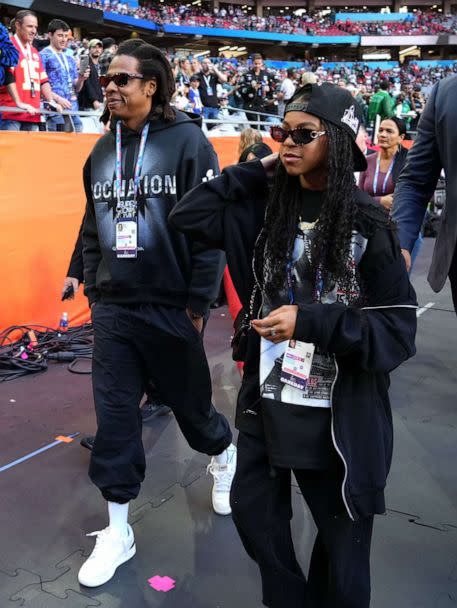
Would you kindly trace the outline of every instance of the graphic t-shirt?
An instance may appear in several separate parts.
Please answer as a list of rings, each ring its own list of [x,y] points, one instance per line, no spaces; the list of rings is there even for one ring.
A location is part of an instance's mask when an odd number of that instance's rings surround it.
[[[21,101],[32,106],[38,110],[40,107],[41,86],[49,80],[43,67],[40,55],[36,49],[29,44],[23,46],[17,36],[13,36],[12,41],[19,53],[19,60],[17,66],[8,69],[14,76],[17,89]],[[11,120],[36,123],[40,122],[40,116],[26,113],[13,113],[3,112],[3,120]],[[0,106],[4,106],[15,107],[15,103],[5,87],[0,87]]]
[[[336,366],[333,354],[321,352],[316,344],[308,381],[305,390],[285,383],[281,380],[282,365],[288,341],[276,344],[261,338],[259,378],[264,426],[271,449],[271,457],[275,466],[290,466],[295,468],[324,469],[335,466],[336,456],[331,437],[331,398],[332,388],[336,380]],[[294,303],[303,305],[311,304],[317,300],[327,305],[339,301],[346,302],[346,297],[336,284],[328,291],[320,295],[315,292],[316,281],[311,268],[311,251],[315,230],[313,223],[300,221],[291,258],[290,274]],[[263,319],[272,311],[285,304],[291,304],[289,282],[285,273],[283,289],[273,297],[265,292],[262,313]],[[303,216],[311,209],[319,208],[324,193],[303,191]],[[348,263],[355,268],[363,253],[366,243],[359,241],[359,236],[354,234]],[[264,279],[268,283],[268,267]]]
[[[59,53],[55,52],[49,45],[41,51],[40,55],[51,86],[52,92],[70,101],[76,100],[76,95],[74,87],[74,82],[78,76],[76,63],[73,57],[63,52]]]
[[[330,408],[330,393],[336,374],[335,364],[332,356],[320,352],[317,347],[314,353],[310,374],[305,390],[294,387],[281,381],[281,369],[288,340],[275,345],[262,337],[261,342],[260,374],[261,396],[268,399],[274,399],[283,403],[288,403],[300,406]],[[312,241],[314,228],[301,223],[298,227],[293,253],[291,259],[292,264],[291,273],[294,295],[294,301],[306,304],[313,302],[313,281],[310,262]],[[287,291],[278,295],[275,303],[266,296],[262,312],[264,317],[287,301]],[[323,303],[328,303],[332,297],[332,293],[322,298]]]

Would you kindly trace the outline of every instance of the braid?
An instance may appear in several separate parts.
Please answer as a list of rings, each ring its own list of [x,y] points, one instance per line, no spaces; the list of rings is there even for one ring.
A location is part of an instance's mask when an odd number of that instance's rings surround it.
[[[313,276],[321,278],[323,292],[331,290],[335,281],[347,293],[349,298],[354,291],[354,276],[348,263],[353,225],[356,211],[356,205],[354,197],[355,187],[353,172],[353,149],[350,137],[343,129],[323,121],[323,127],[328,133],[327,180],[327,187],[315,231],[311,254],[311,264]],[[286,267],[293,249],[299,219],[302,189],[298,177],[290,177],[279,160],[265,216],[263,237],[257,243],[255,259],[263,261],[263,267],[267,269],[268,283],[266,287],[271,295],[277,294],[284,286]]]
[[[314,277],[319,271],[323,286],[323,291],[330,289],[333,282],[337,282],[343,290],[350,294],[352,290],[353,276],[348,261],[352,231],[356,210],[356,205],[354,197],[355,183],[353,172],[353,149],[351,139],[346,132],[330,123],[323,121],[323,125],[328,134],[328,169],[326,194],[315,230],[311,255]]]
[[[298,178],[290,178],[279,159],[276,166],[274,182],[266,212],[264,226],[265,240],[264,247],[265,251],[264,262],[269,272],[268,287],[272,294],[277,292],[283,287],[286,268],[295,240],[300,209],[301,193],[301,188]]]

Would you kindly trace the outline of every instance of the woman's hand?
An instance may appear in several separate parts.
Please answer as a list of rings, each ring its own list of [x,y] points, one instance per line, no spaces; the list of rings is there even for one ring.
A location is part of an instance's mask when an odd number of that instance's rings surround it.
[[[263,158],[262,158],[260,162],[261,162],[264,168],[268,178],[272,178],[274,174],[276,164],[278,157],[278,153],[275,153]]]
[[[389,211],[391,210],[393,203],[393,195],[384,195],[386,196],[382,196],[380,200],[380,203],[383,207]]]
[[[294,334],[298,310],[298,306],[294,305],[285,305],[271,312],[268,316],[263,319],[252,320],[251,325],[260,336],[274,343],[278,343],[283,341],[292,339]]]

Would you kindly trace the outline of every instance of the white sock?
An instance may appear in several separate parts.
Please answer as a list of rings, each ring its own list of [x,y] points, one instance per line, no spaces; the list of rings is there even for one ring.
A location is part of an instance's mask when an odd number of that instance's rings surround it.
[[[213,456],[216,463],[222,465],[227,464],[232,461],[233,455],[236,451],[236,447],[231,443],[221,454]]]
[[[109,521],[109,526],[111,530],[117,532],[121,536],[126,536],[127,534],[128,513],[129,509],[129,502],[122,504],[108,501]]]

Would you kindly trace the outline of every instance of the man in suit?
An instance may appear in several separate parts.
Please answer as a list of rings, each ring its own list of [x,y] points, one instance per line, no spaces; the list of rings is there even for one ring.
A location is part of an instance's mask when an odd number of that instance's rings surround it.
[[[452,76],[440,81],[434,88],[427,103],[418,126],[417,138],[408,155],[406,163],[397,183],[394,196],[393,216],[398,225],[400,242],[408,270],[411,263],[411,252],[420,230],[428,203],[433,195],[442,168],[446,176],[446,207],[443,213],[440,230],[436,240],[433,257],[429,271],[428,280],[433,290],[438,293],[443,287],[448,276],[450,280],[454,305],[457,313],[457,194],[457,123],[455,117],[455,101],[457,97],[457,76]]]

